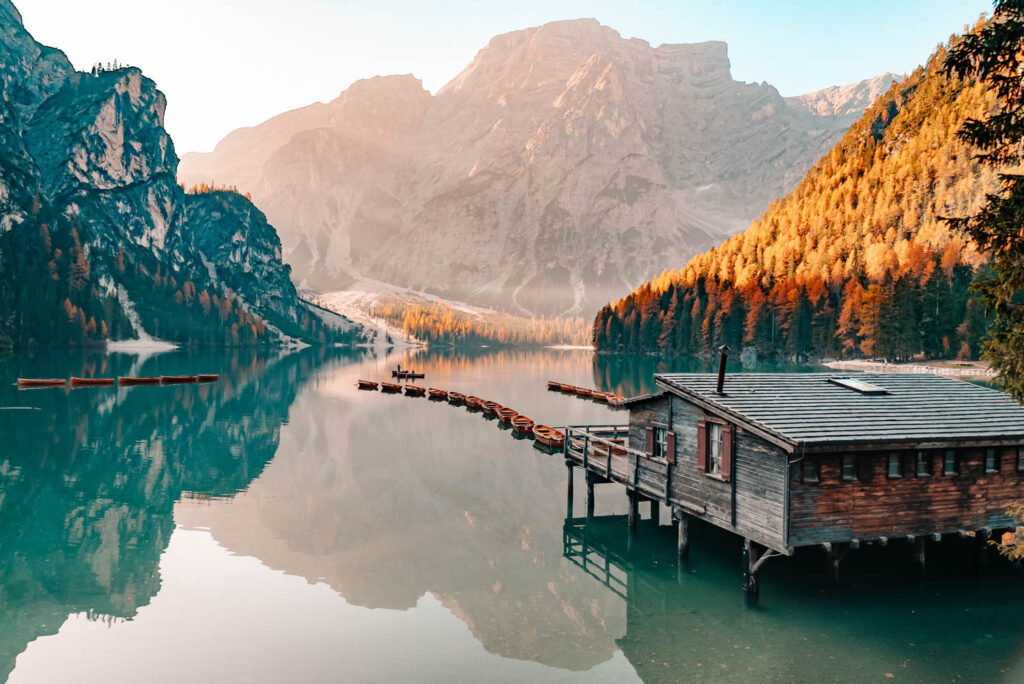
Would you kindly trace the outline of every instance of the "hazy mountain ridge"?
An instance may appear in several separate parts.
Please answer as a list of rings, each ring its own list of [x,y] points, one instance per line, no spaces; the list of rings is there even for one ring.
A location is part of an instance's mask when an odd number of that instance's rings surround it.
[[[259,210],[242,196],[187,195],[176,182],[178,159],[164,125],[165,95],[134,66],[77,73],[62,52],[36,44],[10,3],[0,4],[0,228],[0,345],[95,343],[105,339],[162,336],[175,341],[230,344],[317,337],[320,329],[310,321],[281,258],[280,241]],[[246,249],[222,250],[222,246],[242,241]],[[227,211],[235,216],[233,223],[220,220]]]
[[[379,77],[356,83],[333,102],[295,110],[227,136],[211,154],[185,154],[178,177],[187,184],[214,181],[247,190],[281,232],[285,255],[299,283],[318,290],[339,289],[354,273],[458,299],[532,313],[588,312],[665,267],[745,227],[772,199],[786,193],[850,123],[843,116],[820,116],[809,110],[810,102],[786,100],[772,86],[742,83],[731,79],[725,43],[651,46],[640,39],[625,39],[592,19],[552,23],[495,37],[458,76],[431,97],[412,76]],[[835,112],[854,108],[878,86],[857,84],[828,95]]]

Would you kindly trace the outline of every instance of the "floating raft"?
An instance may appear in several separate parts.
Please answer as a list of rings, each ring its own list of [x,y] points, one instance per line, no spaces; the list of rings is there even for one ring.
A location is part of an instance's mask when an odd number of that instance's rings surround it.
[[[115,378],[94,378],[72,377],[70,383],[72,387],[105,386],[114,386]]]
[[[65,386],[67,380],[61,379],[54,379],[18,378],[17,381],[19,388],[61,387]]]
[[[118,379],[118,384],[122,386],[156,385],[160,384],[160,377],[144,377],[120,376]]]
[[[358,388],[362,390],[378,390],[378,383],[374,381],[368,380],[358,379],[357,384]]]

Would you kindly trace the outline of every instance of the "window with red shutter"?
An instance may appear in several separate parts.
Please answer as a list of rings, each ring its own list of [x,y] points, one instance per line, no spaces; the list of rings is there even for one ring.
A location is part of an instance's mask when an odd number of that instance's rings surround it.
[[[646,427],[645,448],[645,453],[649,456],[653,454],[654,446],[654,427]]]
[[[723,480],[729,481],[731,475],[733,434],[735,426],[727,425],[722,428],[722,439],[721,462],[720,474]]]
[[[676,460],[676,434],[672,431],[667,432],[667,447],[665,456],[669,464],[674,464]]]
[[[697,423],[697,463],[699,472],[703,473],[707,471],[707,423],[700,419]]]

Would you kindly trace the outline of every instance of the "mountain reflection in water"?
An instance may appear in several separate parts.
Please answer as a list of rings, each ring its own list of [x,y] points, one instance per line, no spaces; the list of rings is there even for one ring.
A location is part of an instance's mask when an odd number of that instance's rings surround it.
[[[1013,679],[1024,639],[1015,617],[1023,597],[1019,573],[999,563],[981,583],[951,545],[928,559],[939,576],[921,585],[907,583],[898,546],[846,560],[840,592],[822,594],[823,562],[813,553],[770,561],[764,571],[761,609],[745,609],[740,590],[738,541],[705,528],[696,530],[690,565],[677,568],[667,510],[628,543],[623,490],[611,485],[598,487],[596,519],[564,521],[566,469],[560,456],[542,453],[481,416],[446,403],[356,390],[356,378],[387,379],[395,362],[428,373],[422,383],[495,400],[551,425],[625,422],[625,413],[544,389],[548,378],[630,395],[650,391],[654,371],[710,370],[695,362],[599,356],[580,351],[420,351],[386,359],[309,349],[284,355],[182,352],[136,361],[118,355],[0,356],[0,378],[21,375],[221,373],[217,385],[21,392],[0,387],[0,406],[37,406],[40,411],[0,411],[0,678],[76,678],[51,663],[55,652],[83,668],[101,663],[101,672],[118,672],[102,655],[129,649],[145,663],[189,659],[189,652],[167,656],[162,645],[188,643],[177,629],[216,630],[216,647],[196,667],[209,678],[273,681],[279,675],[256,656],[271,658],[301,681],[594,679],[659,681],[779,678],[785,680],[883,679],[886,672],[911,682],[957,676],[990,680]],[[99,619],[116,626],[86,641],[75,625]],[[210,613],[235,611],[225,630]],[[159,671],[151,677],[175,680],[181,673]],[[576,511],[583,510],[583,487],[577,486]],[[76,655],[94,642],[103,652]],[[129,640],[129,631],[152,638]]]

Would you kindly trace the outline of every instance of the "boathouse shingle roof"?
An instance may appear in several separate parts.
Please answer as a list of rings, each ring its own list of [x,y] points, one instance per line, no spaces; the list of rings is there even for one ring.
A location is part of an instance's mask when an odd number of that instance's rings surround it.
[[[991,440],[1024,440],[1024,408],[1005,393],[963,381],[929,374],[837,373],[737,374],[726,375],[723,396],[716,394],[717,376],[713,374],[659,374],[654,377],[659,386],[726,416],[731,415],[794,446],[835,444]],[[882,392],[866,394],[834,382],[843,377],[872,385]]]

